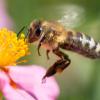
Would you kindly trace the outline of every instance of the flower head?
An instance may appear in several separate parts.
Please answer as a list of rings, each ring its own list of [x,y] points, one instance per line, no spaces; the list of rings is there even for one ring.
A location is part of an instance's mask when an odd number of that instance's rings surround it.
[[[5,28],[1,29],[0,30],[0,67],[10,66],[11,65],[15,65],[17,60],[22,57],[28,54],[28,45],[26,41],[25,42],[25,38],[24,34],[20,34],[22,35],[19,37],[17,37],[16,33],[8,30]]]

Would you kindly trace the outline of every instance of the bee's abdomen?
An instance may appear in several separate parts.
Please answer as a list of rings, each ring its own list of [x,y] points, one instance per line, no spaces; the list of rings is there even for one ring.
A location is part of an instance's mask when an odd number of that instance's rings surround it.
[[[100,58],[100,43],[97,43],[96,40],[95,42],[93,38],[86,35],[82,33],[78,32],[77,33],[73,35],[73,32],[69,31],[71,32],[68,32],[68,35],[66,41],[62,46],[62,48],[76,52],[83,55],[84,56],[91,58]]]

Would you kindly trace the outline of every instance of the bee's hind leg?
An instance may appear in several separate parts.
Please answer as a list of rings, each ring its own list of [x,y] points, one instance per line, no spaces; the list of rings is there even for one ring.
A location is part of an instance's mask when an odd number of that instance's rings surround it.
[[[57,56],[61,58],[55,62],[47,71],[43,78],[44,79],[47,77],[49,77],[57,73],[57,72],[61,72],[70,65],[71,61],[68,56],[69,55],[67,55],[58,49],[54,50],[53,49],[53,53],[57,55]]]

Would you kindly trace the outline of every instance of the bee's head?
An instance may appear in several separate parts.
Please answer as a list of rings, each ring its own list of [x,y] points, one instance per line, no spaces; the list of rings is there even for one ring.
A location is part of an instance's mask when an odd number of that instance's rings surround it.
[[[41,26],[41,21],[37,20],[39,21],[36,20],[34,21],[33,21],[30,25],[28,36],[28,42],[31,43],[35,42],[35,41],[39,40],[39,39],[41,35],[41,29],[42,31]]]

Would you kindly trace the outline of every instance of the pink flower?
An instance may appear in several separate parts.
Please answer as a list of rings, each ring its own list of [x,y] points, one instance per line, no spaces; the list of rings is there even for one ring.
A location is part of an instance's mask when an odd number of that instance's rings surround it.
[[[19,66],[13,67],[9,67],[9,72],[7,73],[3,71],[0,71],[0,90],[1,90],[3,94],[6,99],[7,100],[56,100],[59,94],[59,89],[58,84],[57,84],[55,79],[53,78],[55,77],[51,77],[47,79],[45,83],[42,83],[42,78],[45,73],[45,69],[41,67],[35,66],[36,65],[32,66],[28,66],[24,67],[20,66],[19,68]],[[10,82],[12,80],[15,84],[16,86],[11,85]],[[11,80],[10,79],[11,77]]]
[[[5,27],[10,28],[14,25],[12,25],[12,21],[10,17],[7,12],[6,6],[5,2],[6,4],[5,0],[0,0],[0,28]]]

